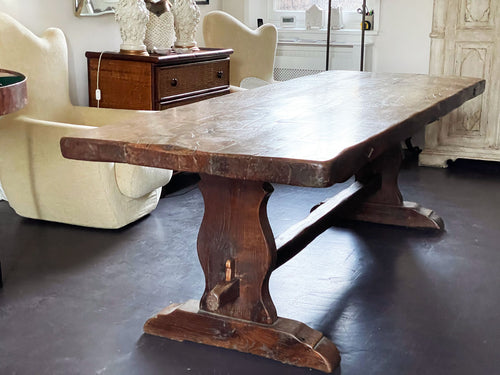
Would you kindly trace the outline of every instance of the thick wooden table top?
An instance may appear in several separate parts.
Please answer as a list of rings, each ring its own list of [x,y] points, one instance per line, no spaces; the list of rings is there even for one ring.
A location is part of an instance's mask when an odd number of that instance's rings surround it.
[[[61,140],[61,149],[65,157],[82,160],[111,161],[204,173],[239,179],[273,182],[293,185],[322,187],[346,180],[362,166],[399,142],[409,137],[422,127],[444,115],[484,91],[485,83],[482,79],[451,77],[431,77],[426,75],[384,74],[364,72],[332,71],[220,97],[160,112],[135,116],[126,121],[79,133]]]

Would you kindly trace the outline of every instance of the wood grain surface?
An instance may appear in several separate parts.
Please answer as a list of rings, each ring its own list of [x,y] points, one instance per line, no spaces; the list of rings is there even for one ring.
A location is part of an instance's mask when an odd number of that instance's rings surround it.
[[[99,161],[111,161],[217,175],[236,179],[266,181],[293,185],[322,187],[346,180],[364,165],[401,141],[409,137],[425,125],[439,118],[485,90],[485,81],[480,79],[455,77],[435,77],[411,74],[390,74],[343,71],[331,71],[204,101],[115,124],[63,138],[61,144],[63,155],[68,158]]]
[[[320,332],[312,329],[301,322],[284,318],[279,318],[272,324],[251,324],[243,320],[229,318],[215,314],[209,314],[198,309],[198,301],[190,300],[183,304],[174,304],[166,308],[146,322],[144,326],[144,332],[154,335],[164,337],[179,341],[190,341],[254,354],[296,366],[313,368],[329,373],[339,366],[340,356],[337,347]]]

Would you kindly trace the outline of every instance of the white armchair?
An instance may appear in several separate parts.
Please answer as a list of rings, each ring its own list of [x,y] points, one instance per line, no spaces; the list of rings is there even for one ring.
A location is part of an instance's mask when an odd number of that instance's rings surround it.
[[[25,217],[98,228],[120,228],[151,212],[157,206],[162,186],[169,182],[173,171],[121,164],[84,162],[65,159],[61,155],[59,143],[62,137],[78,129],[100,126],[137,116],[147,116],[150,112],[92,108],[73,106],[69,99],[68,62],[66,40],[61,30],[53,28],[46,30],[40,38],[8,15],[0,13],[0,66],[5,69],[13,69],[27,75],[28,105],[22,110],[0,118],[0,180],[10,205],[18,214]]]
[[[260,27],[256,31],[251,29],[234,17],[222,11],[211,11],[203,18],[203,34],[206,47],[223,48],[232,48],[235,52],[231,55],[230,76],[230,84],[234,87],[245,87],[250,88],[268,84],[273,82],[274,64],[277,45],[277,30],[275,26],[271,24],[266,24]]]

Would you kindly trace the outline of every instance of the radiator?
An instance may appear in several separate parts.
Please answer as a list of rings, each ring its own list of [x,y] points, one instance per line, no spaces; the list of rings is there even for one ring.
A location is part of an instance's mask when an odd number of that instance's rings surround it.
[[[315,74],[322,72],[322,70],[303,69],[295,68],[290,68],[274,67],[274,80],[279,81],[286,81],[292,79]]]
[[[274,71],[274,79],[277,81],[284,81],[308,75],[316,74],[325,70],[326,54],[326,45],[318,43],[308,43],[281,41],[278,45],[276,56]],[[331,46],[330,50],[329,69],[336,70],[359,70],[360,52],[360,45],[355,43],[336,43]],[[370,70],[371,66],[371,44],[366,46],[365,65],[365,70]]]

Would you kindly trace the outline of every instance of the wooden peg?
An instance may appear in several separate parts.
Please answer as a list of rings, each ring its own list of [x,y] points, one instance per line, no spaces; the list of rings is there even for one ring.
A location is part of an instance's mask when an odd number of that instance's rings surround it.
[[[234,263],[235,265],[234,259],[229,259],[226,261],[225,268],[226,266],[225,281],[227,282],[232,281],[234,278]]]
[[[225,280],[217,284],[210,292],[207,298],[206,303],[207,309],[212,312],[216,312],[220,308],[227,304],[236,300],[239,296],[239,279],[235,279],[235,263],[234,259],[228,259],[225,263]]]

